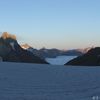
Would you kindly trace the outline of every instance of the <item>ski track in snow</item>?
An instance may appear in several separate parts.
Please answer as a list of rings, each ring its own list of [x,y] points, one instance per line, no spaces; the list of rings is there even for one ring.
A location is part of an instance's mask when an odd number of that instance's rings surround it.
[[[95,96],[100,96],[100,67],[90,67],[78,66],[80,67],[74,66],[56,66],[36,64],[9,63],[0,63],[0,100],[92,100],[92,97]]]

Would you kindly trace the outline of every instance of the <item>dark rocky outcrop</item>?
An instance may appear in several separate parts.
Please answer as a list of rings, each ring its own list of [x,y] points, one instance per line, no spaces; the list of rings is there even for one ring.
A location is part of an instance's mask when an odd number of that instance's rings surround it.
[[[12,62],[17,62],[32,63],[40,63],[47,64],[47,62],[43,59],[40,58],[36,56],[32,53],[28,51],[21,48],[16,39],[16,36],[14,35],[12,35],[6,32],[4,32],[0,39],[0,57],[4,58],[3,59],[3,61]]]
[[[74,65],[87,66],[100,66],[100,47],[95,47],[97,48],[93,48],[90,50],[85,54],[74,59],[68,62],[66,65]]]

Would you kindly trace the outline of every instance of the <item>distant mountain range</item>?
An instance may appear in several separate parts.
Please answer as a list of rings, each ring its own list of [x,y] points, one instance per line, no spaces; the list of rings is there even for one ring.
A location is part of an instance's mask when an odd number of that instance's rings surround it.
[[[38,49],[33,48],[27,44],[23,44],[25,45],[21,45],[22,48],[31,52],[37,56],[41,57],[39,58],[45,58],[43,59],[48,58],[54,58],[58,56],[64,56],[62,55],[67,56],[79,56],[84,54],[88,52],[91,48],[79,49],[68,50],[64,50],[54,49],[56,48],[52,49],[48,49],[44,48],[38,50]]]
[[[32,47],[27,44],[21,45],[18,44],[17,40],[15,35],[12,35],[6,32],[2,33],[4,34],[0,34],[1,35],[0,38],[0,61],[13,62],[20,62],[29,63],[33,63],[48,64],[45,59],[48,58],[54,58],[58,56],[78,56],[78,57],[72,60],[65,64],[66,65],[76,65],[93,66],[100,66],[100,47],[96,47],[96,48],[91,47],[83,49],[79,49],[67,50],[51,49],[47,49],[45,48],[39,49],[39,50]]]

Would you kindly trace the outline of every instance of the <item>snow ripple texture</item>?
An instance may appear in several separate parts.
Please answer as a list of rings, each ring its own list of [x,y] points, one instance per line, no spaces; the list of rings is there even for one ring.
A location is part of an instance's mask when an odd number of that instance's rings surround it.
[[[92,100],[92,97],[95,96],[100,96],[100,67],[95,67],[73,66],[58,66],[44,65],[32,64],[6,63],[0,63],[0,100]]]

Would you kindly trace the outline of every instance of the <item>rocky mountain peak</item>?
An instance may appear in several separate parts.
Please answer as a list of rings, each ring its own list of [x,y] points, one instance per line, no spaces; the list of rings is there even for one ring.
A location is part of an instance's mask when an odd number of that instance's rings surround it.
[[[8,39],[8,38],[16,40],[16,36],[8,33],[9,32],[2,32],[4,33],[0,36],[4,39]]]

